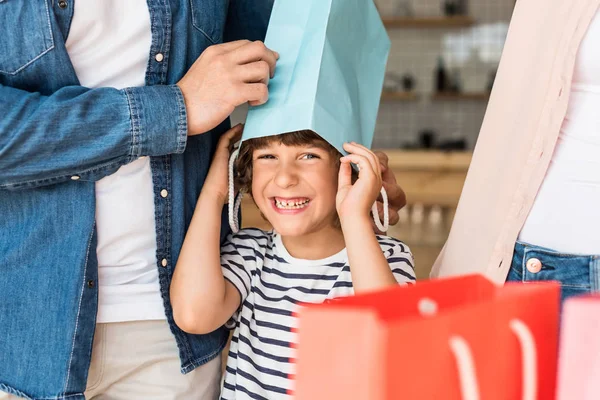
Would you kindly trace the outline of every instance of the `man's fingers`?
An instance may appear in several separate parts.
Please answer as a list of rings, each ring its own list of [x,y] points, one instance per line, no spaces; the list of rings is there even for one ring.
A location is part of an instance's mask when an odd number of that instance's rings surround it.
[[[272,77],[274,76],[277,58],[274,52],[266,47],[263,42],[256,41],[237,48],[231,52],[232,59],[236,64],[241,65],[247,64],[259,61],[265,61],[269,66],[269,76]]]
[[[391,208],[398,210],[405,206],[407,201],[405,193],[399,185],[395,183],[390,183],[383,180],[383,187],[386,191],[388,198],[389,203]]]
[[[263,83],[244,84],[242,88],[243,95],[247,100],[251,106],[256,106],[261,105],[267,102],[269,96],[268,91],[267,85]]]
[[[211,49],[216,52],[220,54],[231,52],[237,49],[247,45],[251,43],[249,40],[236,40],[238,41],[234,41],[211,46],[207,49]]]
[[[389,162],[389,158],[388,158],[387,154],[381,151],[374,151],[374,153],[385,166],[387,166]]]
[[[265,61],[260,60],[249,64],[242,65],[237,67],[237,73],[239,74],[240,80],[246,83],[259,83],[268,84],[270,77],[270,69],[269,64]]]
[[[392,225],[396,225],[399,221],[399,215],[398,211],[394,210],[395,209],[390,209],[389,212],[389,225],[394,226]]]

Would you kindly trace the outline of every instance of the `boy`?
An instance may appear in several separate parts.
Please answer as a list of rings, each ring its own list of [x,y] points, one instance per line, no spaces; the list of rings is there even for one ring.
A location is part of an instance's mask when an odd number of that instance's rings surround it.
[[[220,141],[181,252],[171,287],[175,321],[184,330],[191,333],[208,333],[225,324],[234,330],[227,366],[222,398],[291,398],[293,387],[296,319],[293,314],[302,303],[316,303],[360,292],[375,290],[400,283],[411,283],[415,280],[412,257],[408,248],[395,239],[375,235],[371,227],[370,210],[382,187],[379,160],[368,148],[354,143],[346,143],[343,148],[350,154],[343,157],[336,149],[313,132],[303,131],[249,140],[243,143],[238,160],[237,184],[249,192],[263,215],[275,229],[269,232],[248,228],[230,236],[221,248],[219,240],[221,225],[220,213],[228,197],[228,159],[231,146],[241,135],[242,126],[235,126]],[[351,163],[359,166],[358,178],[353,184]]]

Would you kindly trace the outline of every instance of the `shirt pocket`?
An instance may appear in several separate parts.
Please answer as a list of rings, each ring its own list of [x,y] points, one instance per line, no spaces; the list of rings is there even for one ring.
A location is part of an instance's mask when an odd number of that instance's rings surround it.
[[[15,75],[47,53],[55,47],[50,19],[50,11],[47,0],[0,0],[0,49],[0,74]]]
[[[229,4],[229,0],[190,0],[190,7],[193,26],[203,34],[213,44],[221,43],[223,39],[223,32],[227,16],[227,12]]]

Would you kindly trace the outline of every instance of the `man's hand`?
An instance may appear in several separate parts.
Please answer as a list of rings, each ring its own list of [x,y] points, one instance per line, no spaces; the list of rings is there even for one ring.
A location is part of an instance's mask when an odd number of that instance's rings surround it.
[[[406,205],[406,196],[404,192],[397,182],[392,170],[389,168],[388,164],[389,160],[386,154],[380,151],[376,151],[373,153],[379,158],[383,183],[383,187],[387,193],[389,205],[389,221],[390,225],[394,225],[398,223],[399,219],[398,211]],[[377,200],[377,207],[380,220],[383,220],[383,205],[381,195]],[[374,230],[379,233],[384,233],[378,231],[373,223]]]
[[[216,45],[207,48],[195,62],[183,78],[177,83],[183,94],[187,111],[188,127],[188,135],[202,134],[214,128],[227,118],[236,107],[247,102],[251,105],[257,105],[264,104],[268,98],[268,91],[267,87],[269,80],[274,74],[276,61],[280,55],[265,46],[263,42],[236,41],[228,43]]]

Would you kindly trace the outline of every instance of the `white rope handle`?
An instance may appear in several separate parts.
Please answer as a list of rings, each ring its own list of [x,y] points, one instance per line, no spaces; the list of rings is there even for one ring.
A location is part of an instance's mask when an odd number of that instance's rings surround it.
[[[238,146],[232,153],[229,158],[228,181],[228,209],[229,225],[233,233],[239,233],[239,223],[238,216],[242,198],[244,193],[241,191],[235,200],[234,179],[234,164],[237,157],[239,153],[239,142],[235,145]]]
[[[374,203],[372,207],[372,213],[375,224],[378,230],[382,232],[386,232],[389,228],[389,204],[388,200],[387,193],[383,187],[382,187],[380,192],[382,196],[383,204],[383,210],[384,214],[383,223],[380,221],[377,206],[377,202]]]
[[[374,222],[376,226],[379,231],[384,233],[388,231],[389,227],[389,203],[386,190],[382,187],[380,191],[382,197],[383,209],[384,215],[383,222],[380,221],[377,206],[377,200],[373,204],[371,210]],[[360,166],[356,163],[356,169],[360,172]]]
[[[509,324],[510,328],[516,336],[520,344],[522,355],[522,400],[535,400],[537,397],[537,352],[533,335],[525,323],[518,319],[512,319]],[[465,339],[459,336],[454,336],[449,339],[450,348],[454,355],[456,360],[463,400],[479,400],[480,396],[473,356],[470,348]]]
[[[474,359],[470,348],[466,340],[459,336],[454,336],[449,339],[450,348],[454,355],[456,360],[462,396],[463,400],[479,400],[479,389],[475,371]]]
[[[514,319],[510,321],[510,328],[516,336],[520,344],[522,353],[522,384],[523,400],[533,400],[537,399],[537,351],[534,337],[531,331],[524,322],[518,319]]]

